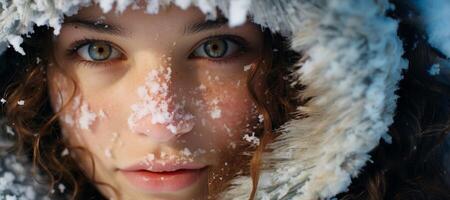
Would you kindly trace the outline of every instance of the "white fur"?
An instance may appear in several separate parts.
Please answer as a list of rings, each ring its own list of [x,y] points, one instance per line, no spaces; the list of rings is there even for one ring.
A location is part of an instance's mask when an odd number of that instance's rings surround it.
[[[450,20],[449,22],[450,14],[450,2],[447,0],[413,0],[417,8],[424,23],[427,34],[428,40],[432,46],[440,50],[444,54],[448,57],[450,57]]]
[[[303,0],[291,1],[253,0],[247,14],[252,15],[255,22],[292,38],[292,48],[304,54],[305,62],[300,69],[293,74],[297,79],[291,80],[293,84],[302,84],[307,86],[306,90],[299,94],[299,98],[314,97],[307,104],[297,108],[299,113],[307,113],[309,117],[304,119],[295,119],[282,126],[283,134],[270,146],[274,151],[263,155],[264,168],[258,190],[258,199],[326,199],[346,190],[352,180],[370,158],[368,154],[379,142],[382,137],[389,142],[388,127],[392,122],[397,97],[394,93],[406,63],[401,57],[403,51],[400,41],[396,35],[397,23],[383,14],[390,6],[386,0]],[[49,25],[54,27],[57,35],[63,14],[73,14],[82,6],[90,5],[90,1],[84,0],[71,1],[59,0],[52,1],[22,0],[15,4],[1,3],[3,9],[0,14],[0,50],[5,48],[9,38],[32,32],[32,24]],[[240,22],[245,13],[237,11],[238,16],[230,16],[230,2],[221,0],[178,0],[173,2],[186,9],[189,3],[198,7],[211,18],[216,15],[214,7],[218,6],[225,15],[236,20],[232,22]],[[252,184],[249,176],[242,176],[233,180],[234,185],[222,194],[223,199],[248,199]],[[115,0],[99,0],[103,9],[108,11]],[[158,2],[161,7],[173,1],[168,0],[150,1],[153,3]],[[120,0],[120,9],[131,3]],[[156,12],[159,8],[151,7],[148,12]]]

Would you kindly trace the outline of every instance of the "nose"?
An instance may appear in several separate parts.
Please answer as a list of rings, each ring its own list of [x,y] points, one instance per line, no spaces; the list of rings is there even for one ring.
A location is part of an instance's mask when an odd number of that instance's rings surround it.
[[[147,76],[144,85],[138,87],[137,91],[139,99],[138,103],[131,106],[132,112],[131,116],[128,119],[128,124],[132,132],[146,135],[156,141],[167,141],[177,136],[190,132],[194,126],[194,116],[186,111],[183,104],[177,102],[177,97],[172,93],[173,85],[171,80],[172,72],[170,67],[160,67],[150,71]]]

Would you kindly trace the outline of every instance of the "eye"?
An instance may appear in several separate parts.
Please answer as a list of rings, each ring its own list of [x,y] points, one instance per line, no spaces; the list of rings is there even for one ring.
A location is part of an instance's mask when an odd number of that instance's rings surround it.
[[[192,55],[196,57],[201,57],[213,59],[217,59],[225,57],[227,57],[236,53],[240,49],[239,45],[235,42],[229,39],[219,38],[215,38],[217,39],[211,39],[207,41],[202,44],[196,49],[194,51]]]
[[[77,53],[84,59],[88,61],[105,61],[107,60],[119,58],[121,55],[121,53],[109,43],[102,41],[90,42],[78,48]]]

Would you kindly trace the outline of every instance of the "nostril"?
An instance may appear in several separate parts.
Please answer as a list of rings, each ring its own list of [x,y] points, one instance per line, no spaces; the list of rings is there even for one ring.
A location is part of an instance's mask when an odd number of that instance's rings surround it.
[[[192,131],[195,125],[194,116],[190,115],[177,115],[176,119],[170,121],[166,123],[154,123],[154,120],[151,114],[143,117],[137,120],[129,119],[129,126],[132,132],[148,136],[157,141],[167,141],[174,137],[178,135],[184,134]]]
[[[185,115],[181,115],[180,118],[181,119],[176,119],[173,124],[168,124],[167,127],[173,134],[182,134],[190,132],[194,127],[195,125],[193,116],[189,114]]]
[[[153,124],[149,123],[149,119],[145,118],[143,118],[131,126],[130,127],[131,131],[135,133],[144,135],[149,137],[153,140],[160,142],[164,142],[169,140],[175,137],[175,134],[174,134],[168,130],[165,126],[157,124]]]

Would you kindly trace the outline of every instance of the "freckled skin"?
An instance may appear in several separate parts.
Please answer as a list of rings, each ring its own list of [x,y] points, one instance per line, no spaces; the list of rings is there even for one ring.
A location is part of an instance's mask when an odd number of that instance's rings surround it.
[[[239,170],[235,163],[242,150],[241,146],[248,145],[242,139],[245,134],[250,133],[246,129],[246,124],[256,124],[258,116],[248,92],[246,82],[248,72],[244,71],[244,66],[254,62],[262,56],[263,40],[260,29],[249,23],[233,29],[225,26],[215,30],[188,35],[182,34],[186,25],[203,21],[205,16],[196,8],[184,10],[172,6],[156,15],[149,15],[140,10],[127,10],[119,17],[113,13],[102,14],[98,7],[89,7],[79,11],[78,17],[96,17],[105,16],[104,21],[122,26],[130,36],[114,36],[97,32],[67,24],[63,25],[60,35],[56,39],[54,45],[54,64],[48,68],[48,74],[50,97],[55,111],[66,104],[61,116],[71,116],[73,123],[68,117],[59,117],[65,139],[71,145],[84,147],[92,153],[96,166],[93,170],[85,154],[77,152],[77,156],[81,159],[81,166],[90,176],[95,169],[96,180],[107,183],[116,188],[120,196],[116,196],[111,190],[103,186],[97,186],[105,196],[117,199],[203,199],[207,196],[209,184],[227,180],[231,174]],[[143,101],[137,92],[138,88],[144,85],[149,72],[160,67],[169,67],[172,71],[169,84],[172,103],[184,105],[180,112],[194,115],[193,126],[189,130],[163,141],[154,138],[150,135],[129,128],[128,120],[133,114],[131,106]],[[190,187],[171,193],[151,193],[133,188],[117,169],[151,159],[163,161],[169,159],[199,163],[209,166],[209,173]],[[206,38],[219,33],[236,35],[245,39],[250,45],[250,50],[223,63],[219,63],[206,59],[193,59],[188,56],[196,46]],[[80,57],[68,57],[65,52],[73,42],[84,38],[92,38],[110,41],[125,54],[125,58],[106,64],[108,66],[83,66]],[[87,129],[76,125],[82,119],[81,108],[84,102],[96,116],[88,125]],[[167,124],[144,121],[141,125],[151,133],[169,132]],[[77,106],[74,100],[69,101],[72,93],[82,101]],[[220,110],[220,115],[210,116],[214,109]]]

